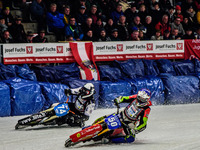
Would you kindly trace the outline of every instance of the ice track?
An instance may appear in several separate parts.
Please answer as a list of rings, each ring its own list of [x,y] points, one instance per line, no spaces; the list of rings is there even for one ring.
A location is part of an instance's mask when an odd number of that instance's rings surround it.
[[[68,149],[87,150],[149,150],[200,150],[200,104],[188,104],[184,105],[158,106],[152,106],[152,110],[149,118],[148,125],[147,129],[143,132],[137,135],[135,143],[129,144],[113,144],[109,145],[89,143],[81,144],[71,148],[64,148],[64,142],[72,133],[77,132],[81,128],[72,128],[65,126],[58,127],[56,126],[47,127],[43,126],[31,127],[24,129],[16,131],[14,128],[17,121],[25,116],[7,117],[0,117],[0,150],[64,150]],[[99,109],[95,110],[90,119],[86,124],[92,123],[96,118],[101,116],[105,114],[109,114],[116,111],[116,109]]]

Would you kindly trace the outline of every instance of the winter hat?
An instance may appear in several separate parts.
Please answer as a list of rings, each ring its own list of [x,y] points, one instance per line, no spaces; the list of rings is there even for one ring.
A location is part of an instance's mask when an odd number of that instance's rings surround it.
[[[176,5],[176,10],[181,10],[181,7],[178,5]]]

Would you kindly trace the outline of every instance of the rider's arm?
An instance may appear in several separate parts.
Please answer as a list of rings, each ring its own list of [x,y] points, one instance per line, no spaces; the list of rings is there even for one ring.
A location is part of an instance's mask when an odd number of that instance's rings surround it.
[[[142,132],[142,131],[146,129],[148,118],[148,116],[150,112],[150,108],[149,108],[145,110],[144,115],[141,119],[143,120],[140,120],[140,124],[135,128],[136,133]]]
[[[78,87],[80,88],[70,89],[68,88],[64,90],[64,92],[66,96],[73,95],[78,95],[80,92],[81,87]]]
[[[74,95],[78,95],[80,93],[80,89],[83,87],[78,87],[80,88],[69,89],[71,90],[71,94]]]
[[[121,103],[129,103],[133,101],[133,99],[136,99],[137,97],[137,95],[133,95],[129,96],[120,96],[118,97],[114,100],[116,104],[117,102],[118,104]]]

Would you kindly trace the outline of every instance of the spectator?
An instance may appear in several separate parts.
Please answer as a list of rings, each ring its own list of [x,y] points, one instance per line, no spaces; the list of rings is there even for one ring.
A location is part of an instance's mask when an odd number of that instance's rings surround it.
[[[115,11],[112,12],[111,15],[112,18],[114,23],[117,24],[118,21],[120,16],[125,14],[122,12],[122,6],[119,4],[118,4]]]
[[[10,38],[10,34],[8,30],[5,30],[3,33],[3,37],[1,38],[1,42],[4,43],[14,43],[14,40]]]
[[[145,26],[140,22],[140,17],[138,16],[137,15],[134,19],[133,25],[132,25],[130,30],[129,28],[129,33],[131,31],[132,33],[133,29],[133,28],[137,28],[138,30],[142,30],[146,35],[147,30]]]
[[[138,15],[141,19],[141,23],[144,24],[145,23],[145,19],[148,14],[146,10],[146,7],[143,3],[141,6],[140,4]]]
[[[102,29],[100,33],[100,35],[97,41],[111,41],[110,36],[109,38],[106,34],[106,30],[104,29]]]
[[[78,9],[82,6],[85,6],[86,8],[86,14],[90,12],[88,12],[89,10],[90,9],[86,7],[86,0],[77,0],[75,1],[70,1],[71,4],[72,2],[72,4],[71,14],[75,14],[80,10]],[[75,3],[73,3],[73,2],[74,2]]]
[[[147,39],[150,39],[151,37],[155,32],[155,27],[152,22],[152,17],[151,16],[147,16],[145,20],[145,22],[144,26],[145,26],[147,30],[146,35]]]
[[[196,12],[197,10],[197,9],[195,4],[193,0],[184,0],[181,4],[182,9],[185,10],[186,10],[190,7],[192,7]],[[185,15],[185,12],[183,12],[183,15]]]
[[[151,38],[151,40],[163,40],[163,36],[161,34],[161,30],[156,30],[155,36],[154,34]]]
[[[76,24],[76,20],[75,17],[72,16],[70,19],[70,23],[68,25],[65,30],[65,35],[67,36],[72,35],[73,36],[73,40],[75,41],[79,41],[83,39],[83,35],[84,36],[80,27]]]
[[[57,41],[63,41],[64,39],[64,29],[65,25],[63,21],[64,19],[64,14],[59,13],[57,10],[57,5],[54,3],[53,2],[50,6],[50,10],[51,11],[47,12],[47,25],[49,29],[49,31],[53,31],[56,37]]]
[[[33,38],[33,43],[48,43],[48,40],[45,36],[45,30],[40,30],[37,36]]]
[[[195,37],[193,33],[192,28],[187,28],[186,31],[185,35],[182,36],[182,39],[195,39]]]
[[[179,17],[181,19],[181,23],[183,20],[183,16],[181,11],[181,7],[178,5],[176,5],[175,13],[174,14],[174,18]]]
[[[200,11],[200,0],[195,0],[194,3],[198,11],[199,9]]]
[[[181,23],[179,22],[181,21],[180,17],[176,17],[176,18],[172,24],[171,27],[171,29],[175,29],[174,28],[178,29],[179,33],[180,37],[181,36],[185,34],[185,32]]]
[[[22,18],[23,22],[29,22],[30,20],[30,3],[32,3],[32,1],[28,2],[30,1],[24,0],[19,0],[19,4],[17,5],[20,5],[16,7],[19,7],[22,13]]]
[[[119,21],[117,25],[117,27],[119,34],[119,38],[124,41],[128,40],[129,38],[128,23],[126,23],[126,17],[122,15],[121,17],[120,15]]]
[[[92,30],[94,33],[94,26],[93,21],[91,17],[89,17],[85,20],[87,21],[81,26],[82,28],[82,32],[83,30],[84,36],[86,34],[88,30]]]
[[[103,29],[101,28],[104,28],[102,21],[102,19],[100,18],[98,18],[96,24],[94,26],[94,31],[93,32],[95,36],[96,34],[96,38],[99,38],[101,30]]]
[[[65,41],[71,42],[69,41],[74,41],[73,36],[69,35],[67,37],[66,35],[66,40]]]
[[[96,41],[96,39],[93,35],[93,31],[92,30],[88,30],[84,36],[83,39],[83,41]]]
[[[8,30],[8,27],[5,23],[5,19],[2,17],[0,17],[0,35],[2,35],[2,33],[6,30]]]
[[[121,41],[121,39],[119,39],[118,34],[118,30],[117,29],[113,29],[112,32],[112,34],[110,38],[111,38],[111,41]]]
[[[197,17],[196,19],[197,16],[195,11],[193,7],[191,6],[187,8],[189,9],[186,10],[185,16],[188,17],[189,21],[189,22],[192,26],[196,26],[197,22]]]
[[[9,7],[5,7],[3,10],[3,11],[2,15],[5,20],[5,24],[9,27],[13,24],[14,20],[14,19],[11,13],[10,12],[10,8]]]
[[[171,28],[168,21],[168,16],[167,15],[163,15],[162,20],[162,22],[158,22],[160,23],[156,24],[155,29],[157,30],[161,30],[161,35],[163,35],[165,30],[167,30],[171,31]]]
[[[109,6],[111,9],[111,13],[116,10],[117,6],[118,5],[119,5],[120,0],[113,0],[109,1]],[[110,14],[109,13],[109,15],[110,15]]]
[[[175,11],[173,6],[171,7],[170,8],[167,14],[168,14],[169,19],[169,23],[171,26],[171,24],[174,20],[175,19],[174,15]]]
[[[111,7],[108,5],[111,3],[108,3],[112,1],[106,0],[99,0],[99,5],[102,11],[102,17],[106,18],[104,19],[107,19],[102,21],[106,21],[109,17],[111,13]]]
[[[132,5],[131,3],[131,8],[128,8],[124,13],[125,17],[126,15],[127,21],[130,25],[131,24],[136,16],[138,15],[138,12],[136,8],[136,4],[134,2]]]
[[[109,18],[107,22],[107,23],[104,28],[105,28],[106,32],[109,37],[111,36],[113,28],[114,29],[118,27],[114,24],[114,23],[112,19],[113,18]]]
[[[188,17],[184,17],[182,24],[184,30],[185,32],[187,28],[192,27],[192,25],[189,21]]]
[[[46,21],[45,17],[46,11],[46,7],[42,0],[33,0],[33,1],[30,6],[30,11],[32,19],[37,20],[38,24],[38,31],[42,29],[46,29]]]
[[[139,30],[133,30],[132,34],[131,35],[131,39],[129,40],[134,41],[140,41],[139,34]]]
[[[34,37],[34,33],[33,35],[32,31],[28,31],[26,35],[26,40],[23,42],[28,43],[33,43],[33,41],[32,41]]]
[[[173,28],[171,32],[171,34],[170,39],[175,40],[180,40],[181,38],[181,34],[180,36],[178,28]]]
[[[97,9],[97,12],[96,12],[98,16],[102,14],[102,11],[99,4],[97,0],[86,0],[86,7],[88,10],[92,10],[91,9],[94,5]]]
[[[164,14],[164,12],[160,9],[159,4],[157,1],[155,4],[154,2],[154,6],[153,4],[154,8],[154,10],[151,10],[150,13],[152,17],[153,15],[152,21],[155,26],[160,20],[161,22],[162,17]]]
[[[24,28],[25,27],[21,24],[22,18],[19,16],[18,15],[15,19],[15,23],[14,23],[11,25],[9,30],[12,37],[15,42],[20,43],[24,42],[26,38],[26,34]]]
[[[200,28],[199,26],[196,30],[195,35],[195,39],[200,39]]]
[[[147,40],[147,38],[145,34],[144,35],[143,31],[139,30],[139,38],[142,42],[142,40]]]
[[[151,11],[155,10],[155,6],[154,8],[155,4],[157,4],[158,3],[159,5],[158,0],[149,0],[148,7],[149,5],[149,11]]]
[[[164,31],[163,40],[170,40],[170,31],[168,30],[166,30]]]
[[[96,24],[97,20],[99,17],[98,13],[97,12],[97,6],[96,5],[92,5],[89,13],[88,12],[88,16],[92,18],[94,24]]]
[[[85,11],[86,11],[86,7],[85,6],[81,6],[79,9],[79,11],[76,16],[76,19],[79,26],[80,26],[85,23],[86,20],[88,16],[87,15]]]
[[[129,7],[130,9],[130,5],[127,0],[123,0],[119,1],[119,3],[122,7],[122,11],[125,12]]]
[[[68,25],[69,24],[69,20],[71,16],[70,11],[70,7],[69,6],[65,6],[64,9],[64,21],[65,25]]]
[[[160,1],[160,6],[162,10],[162,11],[167,12],[169,11],[169,8],[170,10],[172,6],[170,0],[160,0],[159,3]]]

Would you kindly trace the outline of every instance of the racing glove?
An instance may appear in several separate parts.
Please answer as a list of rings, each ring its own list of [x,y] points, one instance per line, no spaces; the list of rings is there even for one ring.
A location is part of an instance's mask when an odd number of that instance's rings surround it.
[[[71,90],[69,89],[65,89],[64,92],[66,96],[69,96],[71,94]]]
[[[123,97],[124,96],[120,96],[114,99],[114,104],[116,105],[120,103]]]

